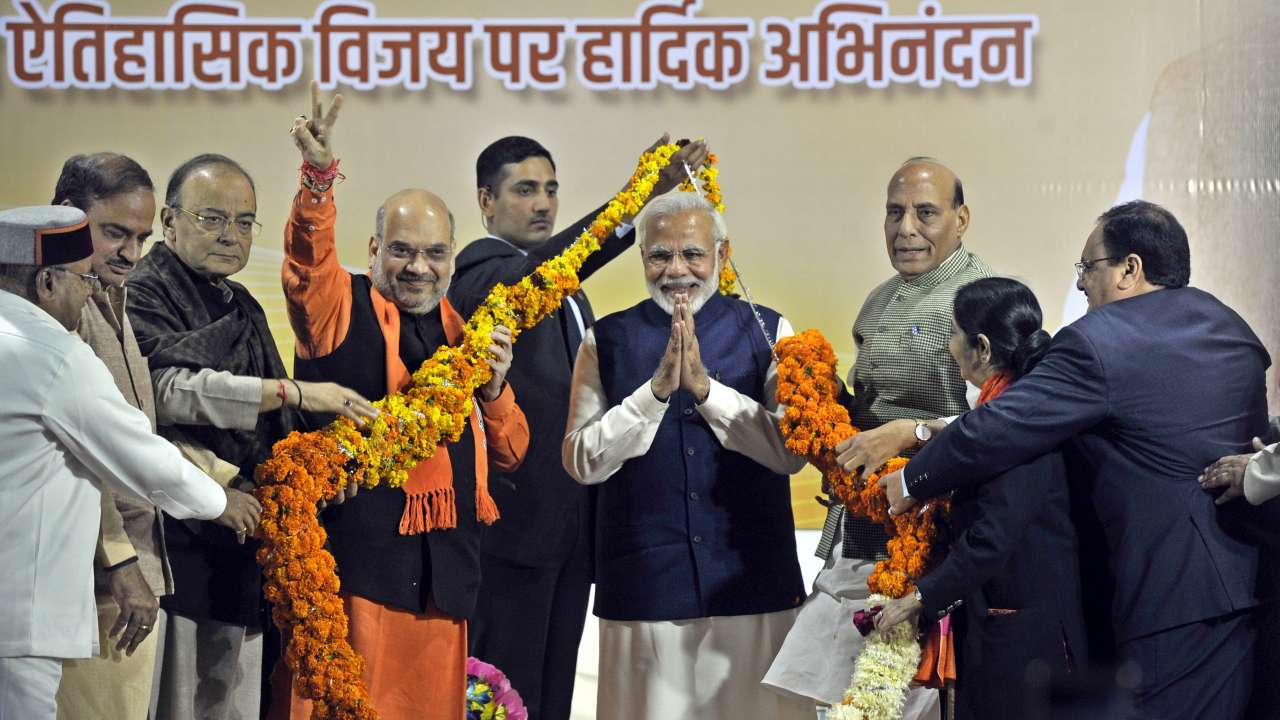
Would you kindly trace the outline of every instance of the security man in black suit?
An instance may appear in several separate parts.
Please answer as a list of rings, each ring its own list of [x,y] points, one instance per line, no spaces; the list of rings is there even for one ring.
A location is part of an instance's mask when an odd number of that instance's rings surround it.
[[[584,626],[593,570],[594,505],[591,489],[574,482],[564,471],[559,454],[567,421],[572,365],[583,336],[595,318],[585,294],[580,291],[565,300],[561,309],[519,337],[520,352],[507,376],[529,421],[531,440],[524,464],[514,473],[496,475],[489,487],[501,514],[501,521],[486,529],[481,548],[482,585],[471,627],[471,654],[502,669],[522,697],[533,720],[567,720],[570,711],[579,645]],[[567,249],[604,206],[552,236],[559,200],[555,165],[550,152],[533,139],[511,136],[492,143],[479,156],[476,167],[478,204],[488,236],[472,242],[458,256],[449,297],[465,318],[474,311],[496,284],[514,284],[542,263]],[[677,151],[653,191],[652,198],[676,188],[685,178],[684,164],[696,169],[708,159],[706,144],[694,141]],[[578,275],[584,280],[634,243],[632,226],[625,224],[588,259]]]
[[[997,399],[961,417],[916,455],[902,472],[883,481],[895,510],[992,477],[1066,442],[1078,461],[1071,466],[1092,488],[1093,502],[1107,542],[1115,584],[1112,617],[1120,659],[1134,662],[1142,672],[1134,700],[1139,717],[1239,719],[1249,699],[1255,634],[1253,616],[1259,548],[1242,535],[1234,504],[1218,506],[1196,481],[1203,468],[1221,456],[1247,451],[1249,439],[1267,430],[1265,372],[1271,360],[1256,336],[1237,314],[1208,293],[1189,287],[1190,255],[1185,231],[1169,212],[1150,202],[1132,201],[1103,213],[1077,264],[1078,286],[1089,299],[1087,316],[1059,331],[1041,364]]]

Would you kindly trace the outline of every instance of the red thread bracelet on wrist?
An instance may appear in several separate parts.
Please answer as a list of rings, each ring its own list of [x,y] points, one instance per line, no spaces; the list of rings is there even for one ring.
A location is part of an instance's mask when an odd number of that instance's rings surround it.
[[[282,402],[281,408],[287,405],[287,393],[284,381],[283,379],[277,379],[278,387],[276,395]]]
[[[300,168],[300,172],[317,184],[331,184],[335,179],[340,178],[345,179],[345,177],[339,170],[339,161],[336,157],[327,168],[321,169],[304,160]]]

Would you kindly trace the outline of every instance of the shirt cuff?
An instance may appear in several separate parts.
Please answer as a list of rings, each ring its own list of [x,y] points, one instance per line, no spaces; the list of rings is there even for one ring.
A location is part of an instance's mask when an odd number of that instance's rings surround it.
[[[619,224],[615,229],[615,236],[620,239],[624,237],[633,230],[633,224],[624,222]]]
[[[487,401],[482,398],[478,398],[482,414],[485,418],[499,418],[508,415],[516,405],[513,389],[510,384],[504,381],[502,388],[498,397],[492,401]]]
[[[623,402],[630,403],[634,412],[646,419],[660,421],[669,406],[669,402],[660,401],[654,394],[651,387],[651,382],[646,381]]]
[[[732,406],[735,395],[734,391],[712,378],[709,382],[709,391],[707,396],[701,404],[695,405],[701,415],[706,419],[722,416],[731,411]]]
[[[900,480],[902,487],[902,493],[904,498],[909,498],[913,497],[909,493],[904,473],[900,476]]]

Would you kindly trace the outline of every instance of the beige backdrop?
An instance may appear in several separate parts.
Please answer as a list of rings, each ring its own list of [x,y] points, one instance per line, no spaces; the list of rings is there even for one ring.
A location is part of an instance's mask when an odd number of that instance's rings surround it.
[[[349,92],[335,144],[348,180],[338,187],[341,257],[349,265],[362,266],[376,206],[400,187],[423,186],[442,194],[456,212],[460,242],[483,235],[474,198],[474,159],[487,142],[507,134],[533,135],[555,154],[562,185],[560,223],[571,222],[622,185],[641,149],[663,132],[708,138],[719,157],[735,254],[757,300],[783,311],[798,328],[817,327],[833,339],[845,366],[851,359],[850,323],[867,292],[890,274],[881,231],[885,181],[904,158],[922,154],[940,157],[962,175],[973,219],[967,243],[998,270],[1025,279],[1041,298],[1050,327],[1058,326],[1073,279],[1072,268],[1095,217],[1115,201],[1123,183],[1131,139],[1147,112],[1152,114],[1146,161],[1147,196],[1168,204],[1188,225],[1194,244],[1193,284],[1222,296],[1245,316],[1275,355],[1280,353],[1280,324],[1276,313],[1280,266],[1275,230],[1280,199],[1274,42],[1280,5],[1265,1],[949,0],[943,14],[1037,13],[1032,86],[839,88],[807,91],[762,86],[754,80],[760,41],[754,41],[751,79],[726,91],[591,92],[577,84],[567,52],[568,86],[557,92],[509,92],[479,71],[473,90]],[[215,151],[237,158],[255,175],[264,233],[250,266],[239,276],[267,307],[284,357],[293,355],[279,284],[281,230],[296,183],[298,156],[287,133],[292,118],[308,108],[305,81],[278,92],[22,90],[0,79],[0,207],[48,202],[61,162],[72,153],[112,149],[129,154],[147,166],[162,191],[171,169],[195,153]],[[638,3],[613,0],[548,0],[540,4],[436,0],[428,12],[439,17],[630,17]],[[628,254],[587,283],[598,314],[622,309],[643,296],[638,254]],[[815,8],[811,0],[706,0],[700,16],[809,16]],[[247,2],[249,15],[312,17],[317,2]],[[794,483],[801,522],[814,520],[812,472]],[[113,15],[164,16],[168,3],[114,2]],[[378,0],[379,17],[420,15],[424,5],[404,0]],[[916,14],[917,3],[893,0],[889,8],[896,15]],[[1272,369],[1271,408],[1280,411]]]

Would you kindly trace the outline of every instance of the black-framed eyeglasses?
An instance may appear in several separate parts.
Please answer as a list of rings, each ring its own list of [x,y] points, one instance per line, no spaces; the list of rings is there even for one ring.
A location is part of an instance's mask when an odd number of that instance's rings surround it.
[[[102,289],[102,283],[100,277],[95,273],[78,273],[59,266],[54,266],[49,269],[71,275],[77,276],[87,283],[93,291],[98,291]]]
[[[173,209],[192,217],[197,227],[206,232],[221,235],[230,225],[236,233],[242,236],[251,235],[256,238],[262,233],[262,224],[251,218],[241,218],[233,221],[222,215],[206,215],[194,212],[181,207],[175,206]]]
[[[1082,279],[1084,274],[1091,269],[1096,263],[1107,261],[1113,261],[1123,259],[1120,257],[1112,256],[1080,261],[1074,264],[1074,266],[1078,279]]]

